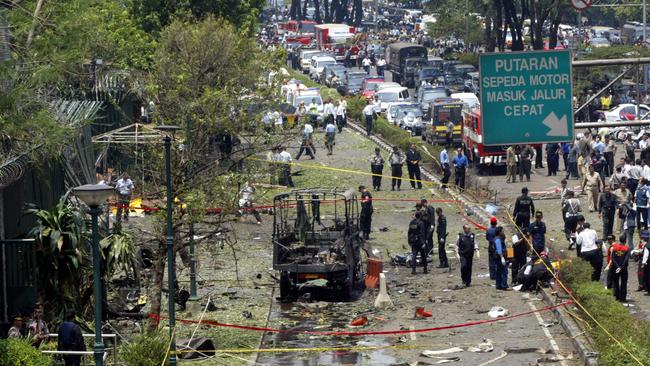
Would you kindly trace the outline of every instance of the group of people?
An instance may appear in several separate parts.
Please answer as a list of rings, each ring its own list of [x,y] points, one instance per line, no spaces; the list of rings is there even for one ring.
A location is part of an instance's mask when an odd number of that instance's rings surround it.
[[[421,168],[420,166],[422,158],[415,144],[411,144],[406,153],[402,152],[398,146],[393,146],[392,151],[387,158],[391,168],[391,191],[401,190],[402,179],[403,175],[403,167],[406,163],[409,179],[412,189],[422,189]],[[381,187],[383,172],[386,160],[382,156],[380,148],[375,148],[374,154],[369,157],[370,169],[372,176],[373,189],[379,191]]]

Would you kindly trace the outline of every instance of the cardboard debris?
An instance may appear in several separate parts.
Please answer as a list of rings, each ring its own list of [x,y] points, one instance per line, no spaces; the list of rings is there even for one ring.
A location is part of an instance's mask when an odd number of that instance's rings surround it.
[[[453,348],[449,348],[440,350],[425,350],[421,352],[421,355],[426,357],[435,358],[440,355],[455,353],[461,352],[465,351],[462,348],[458,347],[451,347]]]
[[[492,307],[488,314],[489,317],[494,319],[507,316],[510,312],[508,310],[500,306],[494,306],[496,307]]]

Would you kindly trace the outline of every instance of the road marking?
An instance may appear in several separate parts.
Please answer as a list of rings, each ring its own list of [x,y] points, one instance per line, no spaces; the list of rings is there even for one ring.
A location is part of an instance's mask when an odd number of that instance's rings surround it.
[[[412,341],[416,341],[416,336],[415,332],[411,332],[410,334],[410,338]],[[415,328],[412,324],[409,328],[411,331],[415,330]]]
[[[557,356],[561,356],[560,353],[560,349],[557,343],[550,332],[547,327],[542,327],[542,329],[549,341],[551,347]],[[528,302],[529,306],[530,306],[531,310],[535,311],[535,315],[539,323],[545,322],[539,313],[537,308],[532,302]],[[560,359],[560,364],[563,366],[567,366],[565,359]]]

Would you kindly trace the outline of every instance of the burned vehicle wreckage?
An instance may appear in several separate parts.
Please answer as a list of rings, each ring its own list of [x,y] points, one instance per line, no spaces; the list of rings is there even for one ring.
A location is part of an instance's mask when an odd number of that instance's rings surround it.
[[[355,290],[363,286],[364,273],[362,255],[365,251],[364,242],[360,235],[359,226],[359,210],[358,203],[354,190],[343,191],[338,189],[303,189],[277,195],[274,199],[274,221],[272,241],[273,247],[273,268],[280,272],[280,297],[286,299],[294,297],[302,290],[316,284],[329,291],[334,291],[344,299],[352,298]]]

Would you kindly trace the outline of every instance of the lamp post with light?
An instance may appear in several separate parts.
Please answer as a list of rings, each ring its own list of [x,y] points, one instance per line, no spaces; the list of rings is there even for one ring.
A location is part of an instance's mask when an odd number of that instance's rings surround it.
[[[102,184],[86,184],[73,189],[73,194],[82,201],[89,207],[92,221],[92,242],[93,276],[94,316],[95,340],[93,349],[95,362],[95,366],[103,366],[103,362],[104,346],[102,338],[102,306],[103,302],[102,295],[101,270],[101,265],[99,247],[99,237],[98,216],[101,210],[100,205],[104,204],[109,197],[114,193],[114,188],[110,186]]]
[[[173,199],[172,194],[171,159],[171,148],[172,136],[180,127],[172,125],[161,125],[154,128],[166,134],[164,139],[165,149],[166,189],[167,202],[166,203],[166,215],[167,233],[166,237],[167,251],[168,277],[168,309],[169,313],[170,343],[170,349],[169,366],[176,366],[176,357],[175,353],[176,347],[174,338],[175,316],[175,305],[174,301],[175,285],[175,272],[174,267],[175,263],[174,242],[174,234],[172,216],[172,205]]]

